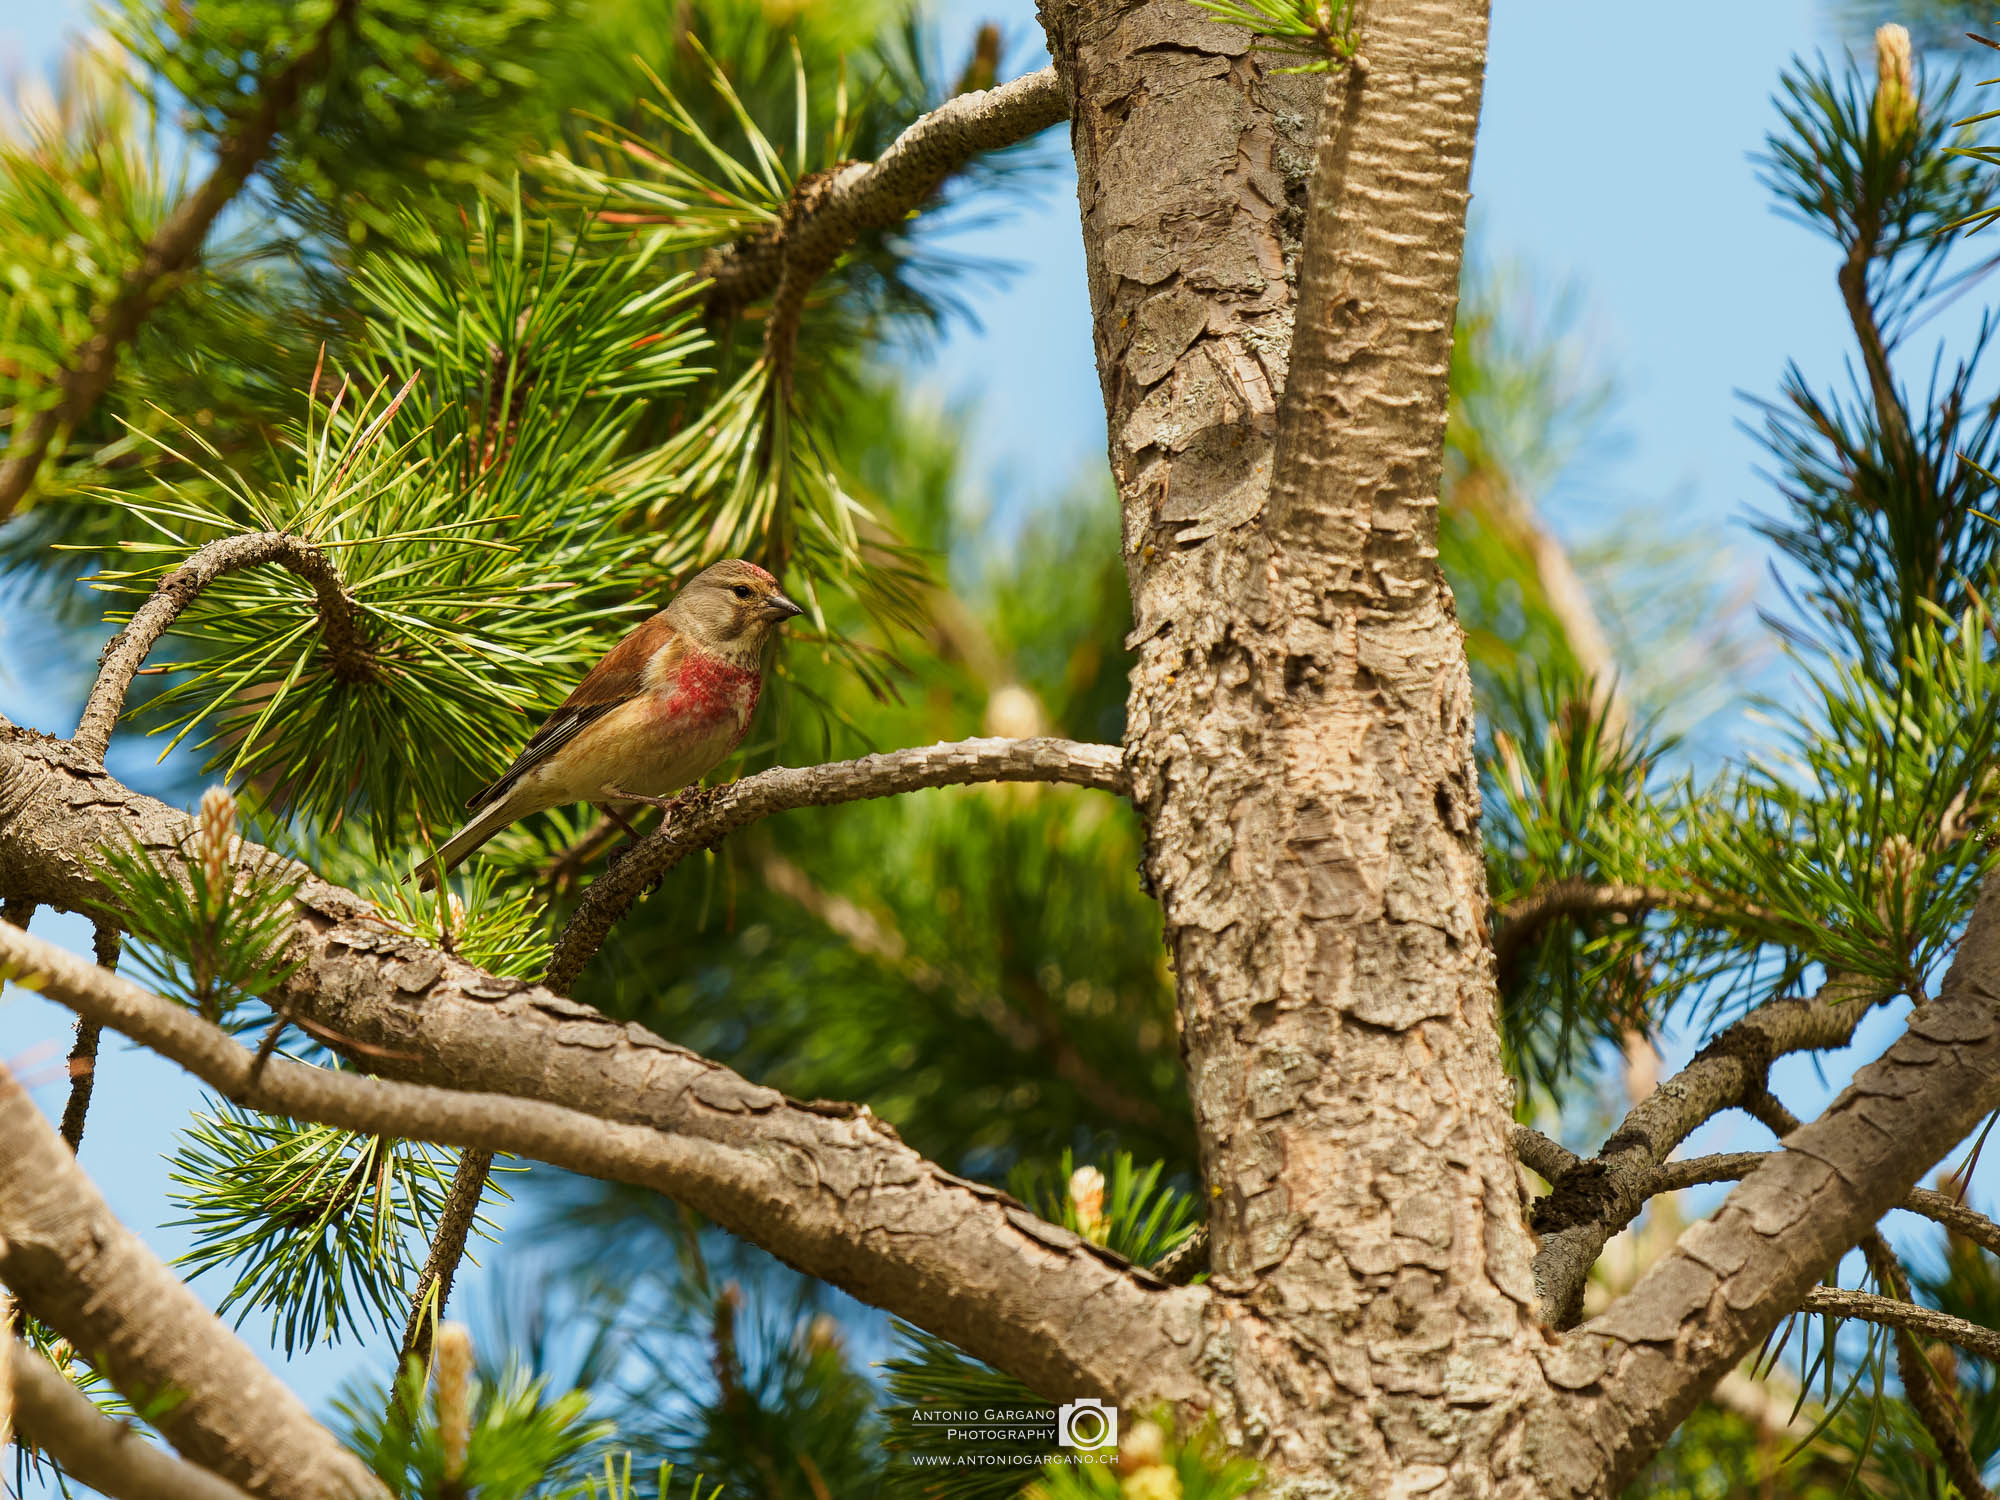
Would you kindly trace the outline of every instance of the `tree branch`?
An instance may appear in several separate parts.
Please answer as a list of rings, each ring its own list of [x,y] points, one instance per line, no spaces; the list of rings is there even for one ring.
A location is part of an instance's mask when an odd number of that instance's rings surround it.
[[[1495,960],[1504,982],[1526,947],[1550,921],[1567,916],[1636,916],[1653,909],[1666,909],[1712,920],[1716,926],[1739,931],[1748,927],[1762,934],[1776,916],[1756,907],[1725,908],[1701,894],[1661,886],[1620,883],[1601,883],[1581,878],[1568,878],[1540,886],[1496,910]]]
[[[399,1370],[413,1357],[428,1366],[435,1332],[448,1302],[455,1274],[477,1215],[479,1204],[490,1175],[494,1152],[480,1147],[464,1148],[434,1234],[428,1259],[419,1276],[399,1348],[397,1366]]]
[[[199,1018],[26,934],[0,928],[0,952],[45,974],[42,990],[189,1067],[236,1101],[343,1126],[503,1151],[657,1189],[808,1272],[935,1332],[1053,1396],[1093,1393],[1134,1401],[1201,1400],[1188,1356],[1209,1292],[1173,1287],[1064,1229],[1042,1222],[1004,1193],[958,1178],[921,1158],[863,1108],[792,1102],[700,1057],[547,991],[492,976],[389,929],[358,896],[308,878],[290,956],[301,964],[277,1000],[396,1082],[320,1072],[273,1055],[256,1074],[252,1055]],[[91,770],[91,801],[60,831],[38,816],[8,816],[21,779],[0,736],[0,872],[35,868],[17,857],[26,834],[97,845],[133,832],[171,861],[189,821]],[[246,843],[237,866],[246,872],[274,855]]]
[[[1655,1170],[1647,1183],[1648,1197],[1694,1186],[1742,1179],[1771,1153],[1763,1152],[1738,1152],[1667,1162]]]
[[[1898,1374],[1907,1400],[1935,1443],[1948,1474],[1965,1500],[1993,1500],[1960,1429],[1961,1412],[1938,1383],[1937,1372],[1909,1329],[1898,1325],[1894,1332]],[[1903,1305],[1914,1306],[1908,1278],[1880,1230],[1872,1227],[1859,1243],[1873,1273]]]
[[[1536,1283],[1546,1316],[1557,1327],[1572,1327],[1581,1316],[1584,1282],[1606,1243],[1638,1214],[1652,1190],[1651,1183],[1674,1149],[1702,1122],[1762,1089],[1771,1061],[1782,1054],[1845,1045],[1862,1016],[1889,993],[1879,982],[1833,981],[1811,1000],[1779,1000],[1757,1007],[1717,1036],[1686,1067],[1633,1107],[1593,1161],[1568,1175],[1534,1206],[1530,1221],[1542,1238],[1535,1260]]]
[[[960,94],[910,125],[873,163],[848,163],[799,182],[781,220],[771,228],[715,251],[700,269],[712,282],[707,304],[711,323],[767,295],[777,296],[767,334],[767,347],[787,365],[800,311],[811,287],[863,231],[894,226],[922,204],[950,174],[979,153],[1013,145],[1066,118],[1069,104],[1052,66],[992,89]]]
[[[1860,1319],[1893,1328],[1927,1334],[1991,1360],[2000,1361],[2000,1332],[1923,1306],[1864,1291],[1816,1286],[1805,1295],[1799,1310]]]
[[[683,796],[661,828],[635,845],[588,890],[555,944],[546,979],[549,988],[566,994],[610,931],[645,891],[689,855],[719,843],[725,836],[758,819],[796,808],[862,800],[933,787],[995,781],[1061,782],[1125,794],[1130,787],[1119,748],[1044,738],[1022,740],[974,739],[872,755],[851,761],[801,768],[774,768],[720,787],[701,789]]]
[[[10,1072],[0,1067],[0,1277],[28,1311],[68,1339],[138,1408],[159,1412],[153,1423],[182,1455],[266,1500],[321,1500],[386,1494],[378,1482],[320,1426],[282,1383],[111,1213],[66,1146]],[[65,953],[67,966],[105,986],[125,982]],[[8,927],[9,938],[45,949],[53,947]]]
[[[1581,1394],[1546,1418],[1614,1456],[1607,1489],[1615,1492],[1700,1400],[1703,1393],[1791,1311],[1807,1304],[1820,1271],[1862,1238],[1886,1210],[1903,1201],[1918,1177],[2000,1101],[2000,879],[1988,878],[1938,999],[1916,1006],[1903,1036],[1878,1060],[1864,1067],[1824,1115],[1795,1131],[1734,1191],[1716,1215],[1691,1229],[1627,1296],[1565,1340],[1560,1363],[1564,1388]],[[1920,1308],[1898,1325],[1951,1337]]]
[[[1597,882],[1576,878],[1552,882],[1537,888],[1496,910],[1493,943],[1496,965],[1503,983],[1510,977],[1524,950],[1549,922],[1568,916],[1634,916],[1670,903],[1673,894],[1662,887]]]
[[[4,1352],[13,1389],[16,1433],[20,1439],[51,1455],[69,1478],[116,1500],[246,1500],[242,1490],[207,1471],[172,1457],[129,1424],[111,1420],[57,1370],[18,1339],[8,1335]]]
[[[79,1152],[94,1088],[101,1028],[94,1022],[79,1017],[74,1042],[67,1060],[70,1088],[59,1131],[73,1153]],[[98,964],[108,971],[115,971],[120,953],[120,938],[116,929],[101,921],[94,925],[94,955]]]
[[[310,584],[316,596],[324,648],[334,677],[347,682],[362,680],[372,673],[372,654],[359,625],[358,608],[327,556],[307,539],[283,532],[259,532],[224,538],[203,546],[160,581],[151,597],[101,652],[99,671],[71,742],[101,763],[135,675],[159,640],[207,586],[226,573],[266,563],[277,563]]]
[[[5,521],[29,492],[56,437],[85,421],[112,384],[120,352],[171,288],[170,279],[194,267],[210,227],[266,157],[299,98],[327,67],[337,32],[351,24],[360,0],[340,0],[311,46],[290,63],[258,94],[249,117],[219,146],[215,166],[198,188],[180,203],[148,243],[139,264],[126,273],[118,292],[95,318],[91,335],[62,375],[62,400],[36,413],[24,434],[10,434],[5,462],[0,464],[0,523]]]
[[[1584,1165],[1581,1159],[1557,1142],[1525,1125],[1516,1124],[1512,1131],[1512,1141],[1516,1157],[1553,1187],[1573,1172]]]

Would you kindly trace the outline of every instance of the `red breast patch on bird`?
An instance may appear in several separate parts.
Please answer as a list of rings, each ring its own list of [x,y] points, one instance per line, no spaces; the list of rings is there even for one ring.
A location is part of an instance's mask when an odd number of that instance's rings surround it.
[[[761,688],[761,673],[753,667],[745,667],[706,654],[690,654],[681,664],[668,705],[669,714],[711,719],[735,718],[746,727],[757,704]]]

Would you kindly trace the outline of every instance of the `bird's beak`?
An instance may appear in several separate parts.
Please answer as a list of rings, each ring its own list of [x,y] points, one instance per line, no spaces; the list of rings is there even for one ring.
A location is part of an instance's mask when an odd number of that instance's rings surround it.
[[[803,607],[781,593],[773,593],[763,601],[762,608],[766,616],[774,622],[782,622],[806,613]]]

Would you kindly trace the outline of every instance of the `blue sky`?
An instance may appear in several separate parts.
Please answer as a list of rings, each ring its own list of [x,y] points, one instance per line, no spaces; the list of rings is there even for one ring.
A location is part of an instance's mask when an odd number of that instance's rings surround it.
[[[1737,391],[1772,392],[1787,359],[1830,381],[1848,354],[1828,245],[1776,216],[1748,158],[1774,117],[1769,101],[1780,69],[1793,53],[1840,45],[1821,5],[1808,0],[1688,1],[1671,11],[1588,0],[1495,0],[1488,87],[1473,180],[1475,233],[1488,259],[1521,264],[1541,283],[1574,283],[1590,350],[1622,391],[1609,438],[1551,499],[1554,524],[1576,542],[1632,525],[1703,540],[1720,570],[1760,568],[1763,551],[1739,520],[1748,506],[1769,504]],[[970,414],[973,473],[987,501],[1006,513],[1103,468],[1102,410],[1092,355],[1072,177],[1056,174],[1019,214],[961,237],[957,248],[1014,262],[1016,275],[978,299],[982,327],[957,329],[916,372],[919,384]],[[82,1158],[121,1215],[167,1255],[185,1247],[183,1231],[162,1230],[164,1169],[156,1153],[198,1095],[187,1079],[150,1055],[111,1049]],[[19,621],[0,618],[0,655],[17,669],[0,677],[0,713],[58,733],[74,726],[73,672],[31,672],[41,655]],[[45,63],[84,10],[74,0],[7,6],[0,22],[0,79]],[[39,1071],[68,1044],[66,1015],[12,991],[0,1009],[0,1055]],[[1013,68],[1040,64],[1032,4],[946,2],[939,11],[948,57],[960,56],[976,23],[998,19],[1014,43]],[[292,1382],[316,1406],[357,1363],[355,1352],[335,1348],[293,1362]],[[1801,1066],[1780,1088],[1802,1109],[1824,1095]],[[37,932],[87,947],[81,921],[44,919]],[[63,1085],[52,1079],[37,1091],[47,1109],[60,1111]],[[1893,1034],[1887,1017],[1860,1044],[1872,1053]],[[1714,1144],[1757,1142],[1717,1125]]]

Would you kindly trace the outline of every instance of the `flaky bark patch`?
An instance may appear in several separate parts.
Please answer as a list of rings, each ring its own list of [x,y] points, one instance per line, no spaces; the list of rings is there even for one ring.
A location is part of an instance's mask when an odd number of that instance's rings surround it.
[[[1203,1374],[1231,1434],[1265,1458],[1284,1494],[1500,1493],[1530,1484],[1518,1463],[1519,1414],[1541,1385],[1529,1242],[1507,1141],[1509,1092],[1500,1068],[1465,647],[1434,548],[1447,371],[1485,35],[1484,5],[1460,0],[1370,8],[1362,22],[1367,75],[1346,85],[1270,75],[1246,32],[1209,23],[1177,0],[1114,6],[1044,2],[1058,68],[1069,84],[1096,335],[1136,618],[1126,757],[1148,826],[1147,869],[1164,907],[1209,1197],[1216,1291]]]

